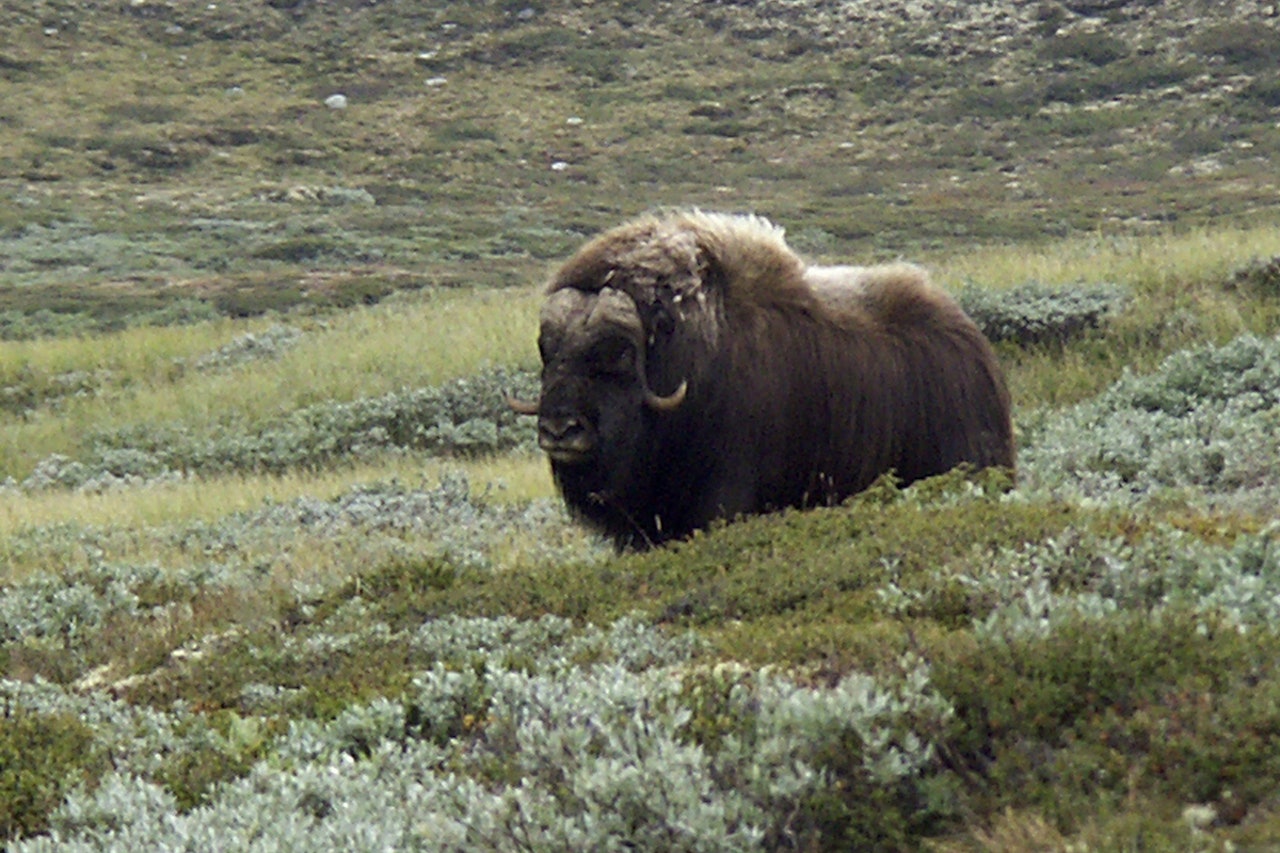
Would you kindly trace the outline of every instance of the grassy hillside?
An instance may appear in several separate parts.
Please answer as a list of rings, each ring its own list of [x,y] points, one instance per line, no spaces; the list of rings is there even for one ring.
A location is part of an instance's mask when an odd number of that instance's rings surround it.
[[[13,849],[830,850],[1268,850],[1280,845],[1280,369],[1279,20],[1270,4],[1178,2],[908,3],[227,2],[0,2],[0,839]],[[886,480],[847,505],[728,524],[654,553],[615,555],[563,515],[530,431],[502,399],[534,393],[537,282],[587,235],[654,206],[692,204],[771,215],[810,259],[923,261],[995,340],[1015,397],[1019,480],[956,473],[902,491]]]
[[[331,304],[429,284],[518,284],[591,231],[658,204],[692,204],[763,212],[786,222],[800,247],[818,255],[892,256],[976,241],[1039,240],[1080,230],[1120,233],[1227,219],[1250,222],[1276,205],[1274,110],[1280,102],[1280,36],[1266,4],[1124,3],[949,4],[943,12],[897,3],[790,3],[782,10],[732,3],[362,3],[45,0],[1,5],[0,252],[6,274],[0,312],[39,307],[111,324],[191,299],[235,315],[296,302]],[[324,106],[335,93],[346,97],[345,110]],[[32,303],[30,284],[46,285]]]

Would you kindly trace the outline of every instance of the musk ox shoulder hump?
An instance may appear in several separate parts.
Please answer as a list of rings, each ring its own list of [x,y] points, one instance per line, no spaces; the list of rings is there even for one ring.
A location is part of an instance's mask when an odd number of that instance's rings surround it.
[[[739,302],[763,304],[809,297],[809,289],[803,279],[805,264],[786,244],[782,228],[759,216],[712,213],[693,209],[664,214],[647,214],[610,230],[592,240],[559,269],[548,286],[549,293],[568,286],[592,292],[606,286],[621,287],[639,302],[646,303],[655,298],[654,287],[661,284],[686,297],[716,294],[727,303]]]
[[[783,228],[760,216],[713,213],[694,210],[675,216],[672,222],[678,230],[693,234],[716,276],[716,284],[723,288],[726,301],[765,303],[780,299],[789,299],[808,290],[804,280],[805,264],[787,244]]]
[[[899,262],[872,266],[816,266],[807,268],[803,277],[819,300],[830,310],[839,314],[867,313],[886,324],[914,322],[922,318],[958,315],[962,312],[951,297],[932,284],[925,270],[914,264]]]

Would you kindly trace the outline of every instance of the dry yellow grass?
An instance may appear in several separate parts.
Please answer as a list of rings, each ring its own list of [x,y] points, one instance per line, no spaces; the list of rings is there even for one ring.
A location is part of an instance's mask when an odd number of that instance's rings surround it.
[[[63,548],[53,546],[46,553],[24,552],[19,560],[0,547],[0,579],[10,580],[39,571],[61,571],[96,560],[141,561],[173,566],[187,565],[194,556],[162,535],[162,531],[196,523],[213,523],[234,513],[254,511],[272,503],[285,503],[304,496],[329,500],[361,484],[397,480],[410,486],[436,487],[443,477],[460,473],[466,477],[474,494],[492,502],[523,502],[555,494],[546,462],[542,455],[517,454],[467,460],[423,460],[411,457],[397,457],[320,472],[273,475],[223,475],[144,484],[96,494],[58,490],[28,494],[16,491],[0,491],[0,544],[37,529],[69,525],[80,531],[133,531],[137,536],[89,535],[86,546],[69,553]],[[274,574],[322,576],[348,571],[362,544],[358,541],[333,541],[323,536],[313,541],[298,539],[281,559],[278,547],[268,553]],[[523,553],[520,542],[514,541],[500,548],[503,563],[519,561]],[[242,559],[253,560],[252,554],[240,554]]]
[[[278,357],[223,371],[196,371],[182,366],[246,333],[263,331],[273,320],[221,321],[184,327],[140,328],[91,337],[0,343],[0,378],[15,384],[24,371],[44,379],[80,372],[98,377],[96,394],[68,398],[20,417],[0,417],[0,473],[22,477],[40,460],[55,452],[75,456],[84,436],[133,424],[173,424],[200,432],[222,425],[238,430],[308,404],[349,400],[435,384],[494,365],[534,364],[538,287],[516,289],[439,291],[406,296],[325,318],[287,319],[308,333]],[[1240,315],[1235,303],[1217,286],[1235,268],[1253,258],[1280,255],[1280,227],[1262,226],[1247,228],[1228,227],[1136,237],[1087,236],[1035,246],[984,247],[926,258],[943,284],[954,287],[969,282],[998,289],[1036,280],[1044,283],[1115,282],[1128,286],[1138,296],[1126,322],[1137,328],[1167,324],[1175,304],[1194,325],[1189,337],[1223,339],[1266,323],[1266,318]],[[1053,375],[1042,379],[1034,357],[1010,366],[1020,403],[1062,403],[1089,393],[1112,376],[1121,362],[1143,369],[1142,353],[1118,353],[1116,364],[1100,370],[1093,355],[1075,353],[1051,364]]]
[[[26,364],[45,377],[78,371],[107,374],[99,394],[63,399],[55,409],[42,409],[20,418],[0,417],[0,472],[26,472],[40,459],[57,452],[73,455],[83,435],[131,424],[174,424],[200,431],[219,425],[251,425],[294,409],[322,402],[339,402],[432,385],[498,365],[529,364],[535,360],[536,315],[540,294],[533,287],[514,290],[455,291],[407,297],[301,324],[308,334],[278,357],[224,370],[200,372],[180,367],[179,362],[212,352],[240,334],[262,331],[270,323],[262,320],[236,324],[225,321],[182,328],[148,328],[92,337],[4,345],[0,355],[8,365]]]
[[[515,502],[553,495],[553,488],[544,458],[523,454],[466,460],[426,461],[409,457],[394,457],[380,462],[342,467],[326,471],[252,475],[235,474],[155,482],[98,493],[57,490],[27,494],[16,490],[0,492],[0,538],[29,527],[70,523],[91,527],[119,526],[129,528],[154,527],[183,522],[212,521],[236,512],[252,510],[272,502],[284,502],[304,496],[329,499],[361,483],[396,479],[408,483],[437,484],[443,475],[457,471],[466,476],[475,494],[497,502]]]
[[[1039,246],[989,246],[943,254],[929,260],[939,280],[950,287],[970,282],[1001,289],[1033,281],[1049,284],[1067,284],[1079,282],[1117,282],[1147,292],[1218,280],[1235,267],[1257,257],[1270,257],[1280,254],[1280,227],[1271,224],[1252,227],[1199,228],[1184,232],[1167,232],[1141,236],[1110,236],[1099,234],[1062,240]]]

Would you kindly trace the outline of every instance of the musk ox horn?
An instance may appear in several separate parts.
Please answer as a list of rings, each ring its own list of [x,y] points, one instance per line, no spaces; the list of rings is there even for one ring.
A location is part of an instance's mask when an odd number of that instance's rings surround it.
[[[540,406],[540,400],[536,400],[531,402],[522,400],[509,395],[506,395],[506,402],[509,408],[516,413],[522,415],[538,415]]]
[[[673,410],[682,404],[687,393],[687,381],[683,380],[672,394],[663,396],[656,393],[649,387],[645,359],[645,335],[637,306],[632,297],[623,291],[607,286],[600,290],[598,300],[592,316],[599,316],[631,330],[638,350],[637,366],[638,378],[644,393],[645,404],[656,411],[664,412]]]
[[[679,407],[686,397],[688,384],[687,380],[683,380],[671,395],[661,396],[651,391],[645,382],[645,404],[657,411],[671,411]]]
[[[675,391],[668,395],[659,395],[651,389],[648,383],[644,343],[642,338],[638,346],[637,371],[639,381],[643,390],[645,404],[656,411],[663,412],[672,411],[682,404],[687,394],[688,384],[686,379],[682,379]]]

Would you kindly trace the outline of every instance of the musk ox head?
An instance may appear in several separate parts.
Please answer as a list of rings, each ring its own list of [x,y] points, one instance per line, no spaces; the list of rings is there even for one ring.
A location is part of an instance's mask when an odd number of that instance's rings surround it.
[[[634,300],[623,291],[607,286],[593,292],[570,287],[553,291],[541,311],[539,345],[543,365],[541,398],[533,403],[511,400],[512,408],[521,413],[538,415],[538,444],[556,464],[569,465],[594,463],[610,448],[617,452],[632,446],[645,411],[666,412],[678,408],[685,399],[688,383],[682,379],[674,390],[662,395],[651,389],[646,366],[646,349],[651,341]]]
[[[664,217],[643,217],[607,232],[587,243],[553,275],[540,319],[541,395],[537,401],[508,401],[517,412],[538,416],[538,443],[548,454],[556,484],[572,510],[585,521],[610,534],[617,543],[643,545],[662,540],[663,499],[654,495],[662,465],[678,470],[680,463],[669,456],[669,432],[705,419],[697,388],[706,386],[704,374],[722,328],[722,301],[716,288],[723,267],[716,235],[728,227],[741,227],[748,219],[693,212]]]
[[[680,408],[690,390],[690,361],[716,345],[720,323],[713,284],[723,265],[713,238],[715,224],[737,222],[740,218],[693,212],[664,218],[650,216],[611,230],[586,245],[553,276],[541,314],[538,345],[543,365],[543,392],[538,402],[511,401],[512,408],[523,414],[538,415],[538,443],[557,466],[585,464],[611,448],[630,461],[637,434],[657,416]],[[767,234],[775,230],[761,220],[752,220]]]

